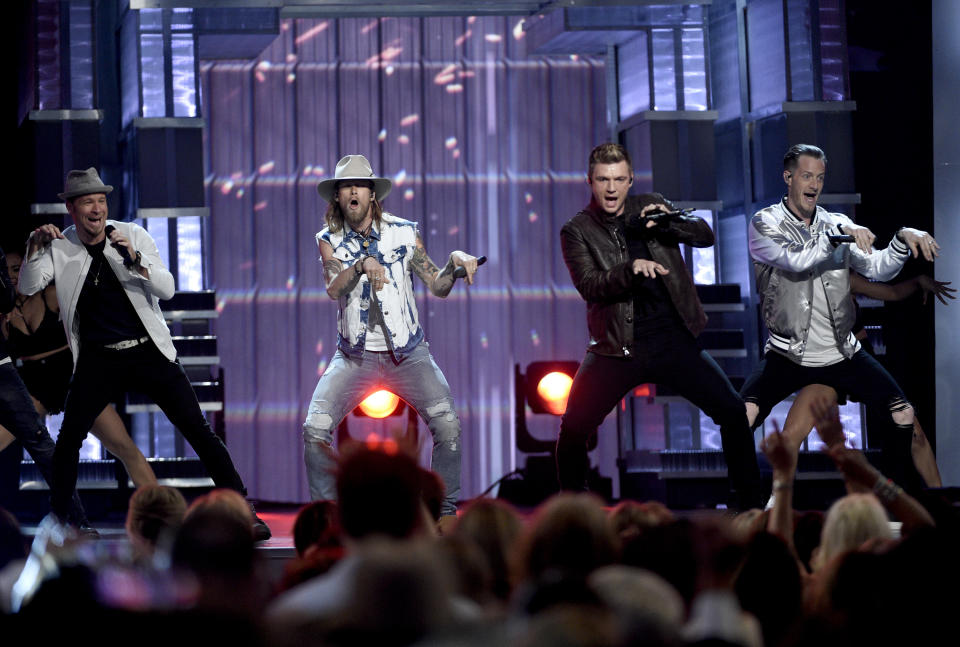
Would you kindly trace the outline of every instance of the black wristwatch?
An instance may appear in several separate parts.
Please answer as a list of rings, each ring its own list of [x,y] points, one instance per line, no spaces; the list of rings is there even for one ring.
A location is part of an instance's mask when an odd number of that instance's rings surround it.
[[[124,258],[124,264],[126,267],[139,266],[141,263],[142,258],[141,251],[137,250],[133,259],[132,260],[128,258]]]

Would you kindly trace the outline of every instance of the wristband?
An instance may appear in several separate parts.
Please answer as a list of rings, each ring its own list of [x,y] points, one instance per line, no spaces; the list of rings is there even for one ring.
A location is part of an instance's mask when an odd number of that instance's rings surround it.
[[[133,259],[132,260],[124,259],[124,264],[126,267],[139,266],[141,263],[142,258],[141,251],[137,250]]]
[[[890,479],[886,478],[882,475],[879,475],[876,482],[873,487],[873,492],[881,501],[889,503],[895,500],[903,491],[901,487],[897,485]]]
[[[792,489],[794,483],[788,481],[773,480],[772,491],[785,490]]]

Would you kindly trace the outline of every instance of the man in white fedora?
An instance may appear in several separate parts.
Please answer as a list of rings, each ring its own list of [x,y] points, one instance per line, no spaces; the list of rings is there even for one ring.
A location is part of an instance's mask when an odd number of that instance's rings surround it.
[[[316,235],[329,297],[338,300],[338,349],[317,384],[304,425],[305,462],[312,499],[336,499],[332,446],[334,433],[340,421],[376,387],[390,390],[416,409],[431,431],[434,442],[432,468],[443,480],[447,490],[440,514],[454,515],[460,492],[460,424],[447,381],[431,356],[418,317],[412,278],[415,273],[435,296],[446,297],[454,285],[458,268],[471,285],[479,260],[461,251],[452,251],[442,270],[428,257],[416,223],[393,216],[382,209],[381,202],[391,190],[391,180],[375,176],[368,159],[361,155],[347,155],[338,162],[334,176],[319,183],[318,194],[329,203],[325,215],[326,227]]]
[[[54,225],[46,223],[32,232],[17,288],[26,296],[36,293],[55,280],[60,311],[74,360],[74,371],[64,410],[64,417],[54,453],[50,508],[62,520],[68,519],[66,513],[77,479],[80,446],[95,418],[111,402],[133,388],[149,396],[191,444],[216,486],[247,494],[224,443],[210,430],[187,376],[177,359],[171,336],[159,306],[159,300],[172,298],[175,288],[173,276],[163,263],[154,240],[145,229],[133,223],[108,220],[107,194],[112,191],[93,168],[68,172],[64,192],[59,194],[75,224],[62,232]],[[252,531],[257,540],[268,539],[271,531],[254,512]]]

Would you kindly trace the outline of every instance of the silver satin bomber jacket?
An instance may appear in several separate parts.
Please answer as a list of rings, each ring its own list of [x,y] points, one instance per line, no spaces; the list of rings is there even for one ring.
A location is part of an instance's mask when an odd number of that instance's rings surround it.
[[[764,321],[770,334],[766,346],[766,351],[775,350],[800,364],[807,341],[812,313],[813,281],[822,280],[833,322],[833,330],[841,352],[847,358],[852,357],[856,349],[851,332],[856,314],[850,291],[850,268],[873,280],[888,281],[898,274],[909,255],[909,248],[895,236],[888,247],[866,255],[854,244],[832,245],[827,236],[839,234],[837,226],[855,228],[853,221],[843,214],[829,212],[818,206],[810,227],[788,210],[782,201],[756,213],[752,218],[748,230],[749,249],[754,265]]]

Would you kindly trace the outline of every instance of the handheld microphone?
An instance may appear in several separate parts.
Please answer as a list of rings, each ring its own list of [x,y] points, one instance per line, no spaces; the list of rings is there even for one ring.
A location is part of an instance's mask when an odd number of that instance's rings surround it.
[[[124,264],[128,266],[134,264],[134,259],[130,256],[128,248],[122,245],[111,242],[111,246],[118,251],[123,259]],[[104,231],[109,241],[110,235],[115,231],[115,227],[112,225],[106,225]]]
[[[467,274],[467,270],[463,266],[459,266],[455,268],[453,275],[455,279],[466,278]],[[482,255],[477,258],[477,263],[478,267],[484,264],[487,260],[486,255]]]
[[[832,245],[838,245],[844,243],[852,243],[856,242],[855,238],[851,235],[828,235],[828,239]]]
[[[653,221],[658,225],[665,224],[671,220],[691,214],[695,209],[692,208],[687,208],[674,211],[656,211],[643,215],[636,213],[631,214],[627,217],[626,226],[632,228],[640,228],[645,227],[647,221]]]
[[[644,217],[655,222],[665,221],[688,215],[695,210],[691,208],[690,208],[667,212],[657,211],[649,213]]]

